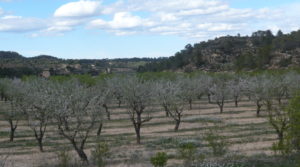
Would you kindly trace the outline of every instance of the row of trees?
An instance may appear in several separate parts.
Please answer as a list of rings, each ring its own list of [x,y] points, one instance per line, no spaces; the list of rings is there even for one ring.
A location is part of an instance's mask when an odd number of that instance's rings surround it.
[[[243,98],[248,98],[256,104],[257,108],[256,116],[259,116],[263,105],[268,106],[266,102],[276,100],[279,105],[284,102],[293,95],[293,91],[299,89],[300,83],[300,75],[291,72],[286,74],[278,75],[274,75],[240,76],[228,74],[215,74],[211,75],[203,74],[192,77],[179,76],[174,79],[146,79],[142,77],[132,76],[119,76],[106,78],[93,83],[81,81],[77,79],[55,80],[47,80],[39,78],[31,79],[24,81],[17,79],[0,79],[0,97],[5,105],[1,105],[1,115],[10,123],[10,141],[14,141],[14,134],[17,128],[19,120],[26,119],[33,132],[41,151],[43,151],[43,139],[50,123],[57,125],[57,132],[62,136],[69,141],[81,159],[87,161],[87,156],[84,151],[85,144],[88,138],[94,133],[100,136],[103,125],[105,119],[111,120],[110,106],[116,104],[120,107],[123,103],[126,105],[129,118],[135,130],[137,143],[141,144],[141,129],[144,124],[152,119],[151,114],[157,104],[159,104],[167,117],[174,120],[175,126],[174,131],[178,130],[184,114],[189,109],[193,109],[193,104],[195,100],[205,98],[210,103],[218,105],[222,114],[224,106],[228,101],[234,101],[237,108],[239,101]]]

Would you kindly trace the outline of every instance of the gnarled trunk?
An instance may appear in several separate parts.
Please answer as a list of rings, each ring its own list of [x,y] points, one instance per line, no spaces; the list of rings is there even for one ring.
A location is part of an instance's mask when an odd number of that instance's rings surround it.
[[[238,96],[235,96],[234,100],[235,98],[235,107],[238,107]]]
[[[187,102],[189,102],[189,109],[192,110],[192,100],[191,99]]]
[[[224,99],[221,100],[223,101],[217,102],[217,103],[220,109],[220,112],[222,115],[223,111],[224,103]]]
[[[101,136],[100,135],[102,131],[103,123],[101,123],[97,131],[97,136]]]
[[[10,142],[13,142],[14,140],[15,131],[17,127],[17,121],[15,125],[13,124],[13,120],[11,119],[7,120],[9,121],[10,127]]]
[[[163,105],[166,115],[166,117],[169,117],[169,107],[168,109],[167,105]]]
[[[138,127],[135,127],[136,137],[137,144],[141,144],[140,139],[141,141],[140,130],[140,126],[136,126]]]
[[[211,102],[211,95],[209,94],[207,94],[208,100],[209,105]]]
[[[37,140],[38,142],[40,152],[44,152],[42,140],[42,138],[41,138]]]
[[[101,105],[105,108],[105,111],[107,115],[107,119],[110,120],[111,120],[110,116],[110,112],[108,110],[108,106],[105,104]]]
[[[118,106],[120,109],[121,105],[122,102],[120,98],[116,99],[118,100]]]
[[[36,140],[37,140],[40,152],[44,152],[43,146],[43,142],[44,132],[41,130],[38,135],[37,131],[34,129],[33,129],[35,136]]]
[[[86,154],[83,149],[83,147],[79,148],[74,140],[75,139],[71,140],[71,142],[75,150],[82,161],[88,162],[88,159]]]
[[[260,115],[260,113],[262,105],[261,105],[259,100],[256,101],[257,109],[256,114],[258,118]]]
[[[174,130],[177,132],[179,128],[181,122],[180,119],[179,120],[175,120],[176,123],[175,126]]]

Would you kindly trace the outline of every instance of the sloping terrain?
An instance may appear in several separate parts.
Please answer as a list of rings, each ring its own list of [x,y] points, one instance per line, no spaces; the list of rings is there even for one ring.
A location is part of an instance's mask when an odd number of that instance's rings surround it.
[[[256,108],[253,102],[244,99],[240,102],[239,107],[235,107],[234,102],[229,101],[225,102],[224,113],[220,115],[218,106],[215,104],[209,104],[206,99],[194,102],[192,110],[186,110],[179,132],[174,132],[174,124],[173,119],[166,117],[160,106],[152,106],[152,113],[153,119],[141,128],[142,142],[141,146],[136,144],[134,128],[128,117],[127,113],[126,106],[117,107],[117,105],[110,106],[111,116],[111,121],[105,121],[100,140],[108,142],[111,152],[111,157],[109,161],[109,166],[117,167],[118,166],[151,166],[149,160],[152,155],[159,151],[167,152],[172,158],[168,161],[168,166],[173,166],[182,162],[176,158],[177,152],[178,144],[188,141],[196,142],[198,151],[206,152],[208,156],[211,151],[207,146],[207,144],[203,139],[205,133],[216,126],[221,128],[217,130],[220,134],[225,136],[226,141],[230,143],[228,154],[244,155],[249,156],[260,154],[272,154],[271,147],[273,142],[276,141],[276,135],[263,111],[261,117],[257,118],[255,113]],[[7,162],[7,166],[21,167],[52,166],[58,162],[57,156],[57,152],[64,149],[71,150],[72,157],[76,158],[78,156],[73,152],[69,142],[57,134],[55,122],[48,127],[45,138],[45,153],[40,153],[32,132],[28,126],[25,120],[21,121],[16,133],[16,137],[14,142],[9,143],[9,124],[0,115],[0,155],[9,155]],[[88,140],[86,151],[89,155],[94,146],[97,139],[96,131],[92,132],[93,137]],[[5,102],[0,102],[3,107]]]

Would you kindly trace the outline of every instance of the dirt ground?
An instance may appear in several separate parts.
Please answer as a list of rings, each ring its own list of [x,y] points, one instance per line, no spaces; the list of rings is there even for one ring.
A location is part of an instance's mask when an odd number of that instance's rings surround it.
[[[164,143],[158,142],[164,139],[173,138],[185,140],[188,139],[200,140],[208,129],[214,127],[216,123],[221,127],[220,134],[224,135],[230,144],[229,151],[248,156],[262,153],[271,154],[271,147],[273,142],[276,141],[276,136],[266,117],[264,111],[262,111],[262,117],[256,118],[255,105],[250,101],[244,100],[239,103],[239,107],[235,107],[233,102],[226,102],[224,109],[224,113],[220,115],[218,106],[215,104],[208,104],[207,100],[203,100],[194,102],[193,109],[184,111],[184,117],[178,132],[174,132],[174,122],[172,118],[168,118],[159,106],[155,106],[156,112],[151,113],[153,119],[149,122],[145,123],[141,130],[142,140],[142,145],[135,145],[135,132],[124,107],[119,108],[115,106],[110,108],[112,121],[106,121],[101,135],[101,139],[109,143],[112,156],[109,161],[109,166],[118,167],[130,166],[135,167],[151,166],[149,161],[150,157],[158,151],[165,151],[171,154],[176,154],[176,148],[172,148],[164,149]],[[45,146],[45,152],[40,153],[32,132],[25,120],[21,121],[19,126],[16,131],[16,137],[13,143],[8,142],[9,124],[0,116],[0,160],[8,156],[6,162],[6,167],[36,167],[54,164],[58,162],[57,150],[63,150],[64,145],[71,148],[67,140],[57,134],[55,123],[49,126],[44,140]],[[95,144],[96,131],[94,131],[91,138],[87,144],[86,152],[89,156],[92,149]],[[178,160],[172,159],[169,164],[177,164]],[[72,158],[77,159],[77,155],[71,150]]]

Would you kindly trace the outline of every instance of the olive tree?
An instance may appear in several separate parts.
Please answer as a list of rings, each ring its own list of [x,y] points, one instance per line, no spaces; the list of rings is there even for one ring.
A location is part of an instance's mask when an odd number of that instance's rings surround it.
[[[107,118],[109,121],[111,118],[111,114],[108,107],[112,102],[112,98],[114,94],[114,92],[110,86],[109,87],[108,82],[102,81],[101,81],[97,83],[96,87],[95,87],[98,92],[100,93],[103,98],[103,104],[101,104],[102,106],[105,110]]]
[[[300,94],[298,93],[290,100],[287,108],[287,112],[289,117],[290,125],[290,127],[288,131],[288,139],[291,144],[292,148],[293,149],[298,151],[299,153],[300,149],[300,123],[299,125],[300,119]]]
[[[220,79],[216,78],[212,86],[210,88],[211,96],[213,101],[219,106],[220,112],[221,113],[223,113],[224,104],[225,100],[229,98],[231,92],[228,86],[228,82],[222,79]]]
[[[55,117],[57,124],[59,133],[69,141],[81,159],[82,160],[87,162],[88,160],[86,153],[84,152],[84,148],[87,140],[90,135],[90,133],[94,127],[99,127],[98,123],[99,124],[102,122],[103,112],[99,112],[99,104],[103,104],[103,99],[101,95],[92,87],[86,87],[85,85],[81,85],[77,80],[70,80],[56,85],[56,91],[54,95],[56,100],[54,109],[55,113]]]
[[[185,108],[184,101],[180,100],[180,97],[177,101],[173,101],[169,104],[170,106],[169,105],[169,110],[170,116],[174,119],[175,123],[175,127],[174,130],[177,131],[178,131],[180,124],[182,120],[183,114]]]
[[[107,84],[107,82],[100,81],[95,87],[95,91],[100,95],[101,95],[102,99],[101,97],[102,101],[99,104],[99,108],[100,115],[103,109],[105,110],[107,120],[111,120],[111,112],[108,107],[112,102],[112,96],[113,96],[111,88]],[[97,136],[100,136],[102,130],[103,124],[103,122],[100,122],[97,132]]]
[[[121,105],[123,96],[122,91],[122,86],[123,82],[127,79],[123,77],[118,77],[120,76],[116,77],[109,78],[105,80],[107,87],[111,92],[112,97],[113,97],[117,100],[118,104],[118,107],[122,106]]]
[[[136,136],[137,144],[140,144],[140,140],[141,138],[140,133],[142,125],[146,122],[150,121],[152,118],[150,115],[148,108],[151,107],[151,104],[153,100],[153,85],[151,81],[144,81],[140,79],[135,76],[128,76],[124,82],[123,80],[122,95],[123,99],[126,104],[128,105],[128,109],[127,112],[136,132]],[[146,116],[142,116],[146,114],[148,114]]]
[[[288,96],[288,92],[289,86],[293,83],[289,83],[289,80],[285,80],[284,74],[282,75],[272,75],[268,77],[270,86],[269,84],[267,88],[268,89],[270,90],[266,93],[269,93],[270,98],[273,98],[278,101],[278,104],[281,105],[283,99]]]
[[[228,81],[228,88],[231,92],[231,94],[233,97],[235,105],[235,107],[238,107],[238,103],[240,100],[243,94],[243,91],[246,85],[246,80],[245,80],[240,77],[234,77],[234,78]]]
[[[5,120],[7,120],[10,126],[10,141],[12,142],[14,139],[16,128],[17,130],[19,120],[23,113],[22,106],[25,99],[24,98],[24,92],[22,91],[23,83],[19,80],[1,79],[0,82],[1,95],[1,99],[4,100],[2,105],[0,107],[1,112]]]
[[[287,99],[293,97],[294,94],[295,96],[295,90],[300,90],[300,74],[299,74],[295,72],[290,72],[286,73],[283,77],[284,82],[285,82],[287,86],[288,84],[286,96]]]
[[[199,90],[199,88],[197,80],[193,78],[181,77],[177,78],[177,82],[178,81],[180,85],[182,90],[181,97],[183,99],[189,104],[189,109],[192,109],[192,102],[196,99],[199,94],[198,88]]]
[[[156,94],[155,92],[157,101],[161,104],[165,111],[167,115],[174,119],[175,123],[175,128],[173,130],[178,131],[180,125],[184,110],[184,99],[181,98],[183,93],[183,91],[178,83],[179,82],[175,82],[162,80],[158,82],[157,82],[155,86]]]
[[[201,74],[203,75],[196,76],[196,79],[195,77],[197,84],[197,91],[198,93],[197,98],[200,99],[203,95],[207,95],[208,101],[208,103],[211,103],[211,95],[210,88],[213,80],[212,77],[206,74]]]
[[[53,96],[54,92],[54,86],[52,82],[44,79],[36,79],[29,81],[26,83],[24,88],[26,92],[25,99],[26,97],[26,108],[24,108],[26,115],[29,127],[31,128],[34,133],[35,139],[37,140],[40,151],[42,152],[44,151],[43,146],[43,139],[45,135],[47,128],[47,127],[51,120],[54,112],[53,104],[57,101],[55,101],[56,96]]]
[[[270,123],[275,130],[276,133],[278,137],[278,143],[274,143],[273,148],[274,150],[278,150],[284,153],[288,152],[289,148],[286,139],[287,132],[289,128],[289,118],[287,113],[285,107],[281,105],[275,106],[272,101],[273,100],[267,99],[269,100],[266,100],[267,111],[269,120]]]
[[[178,96],[178,91],[182,89],[181,88],[179,84],[177,84],[178,82],[171,81],[167,80],[160,80],[155,83],[155,95],[156,99],[158,102],[163,108],[165,112],[167,117],[169,117],[170,103],[172,103],[174,101],[174,97],[177,96]]]
[[[259,117],[261,109],[264,104],[263,101],[270,98],[270,85],[272,84],[266,75],[258,75],[260,76],[255,76],[249,79],[247,83],[247,92],[250,96],[252,101],[254,101],[257,107],[256,112],[257,117]]]

